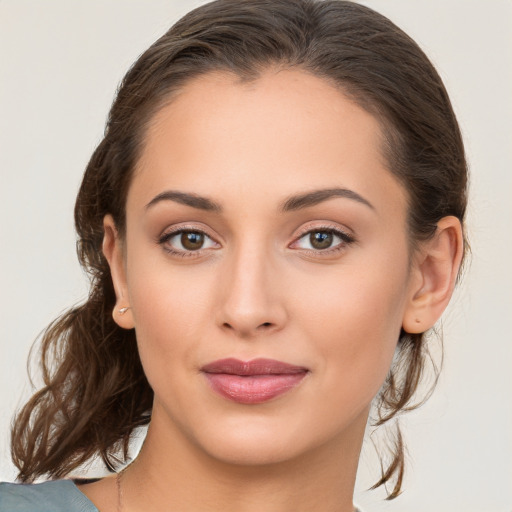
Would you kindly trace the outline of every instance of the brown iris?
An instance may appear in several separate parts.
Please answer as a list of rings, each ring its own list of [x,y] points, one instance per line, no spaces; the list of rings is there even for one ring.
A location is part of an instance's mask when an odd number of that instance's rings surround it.
[[[184,248],[188,250],[198,250],[203,246],[204,242],[204,234],[199,232],[194,232],[189,231],[185,232],[182,232],[181,237],[181,243]]]
[[[311,246],[316,249],[325,249],[329,248],[332,244],[333,238],[333,234],[329,232],[325,231],[318,231],[310,233],[310,240]]]

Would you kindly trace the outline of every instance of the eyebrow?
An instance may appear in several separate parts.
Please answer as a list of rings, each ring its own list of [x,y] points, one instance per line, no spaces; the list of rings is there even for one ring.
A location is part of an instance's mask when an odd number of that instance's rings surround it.
[[[154,197],[145,207],[146,210],[158,203],[162,201],[166,201],[170,200],[198,209],[219,213],[222,211],[222,207],[217,203],[209,198],[203,197],[193,193],[188,193],[170,190],[161,193]]]
[[[280,209],[283,212],[295,211],[313,206],[332,198],[339,197],[353,200],[370,208],[375,211],[374,207],[370,202],[354,191],[343,188],[330,188],[328,189],[321,189],[292,196],[285,200]],[[145,207],[146,210],[163,201],[174,201],[197,209],[219,213],[223,212],[220,204],[206,197],[201,196],[197,194],[171,190],[167,190],[154,197]]]
[[[322,189],[290,197],[284,203],[281,209],[283,212],[294,211],[316,205],[322,202],[335,197],[339,197],[353,200],[367,206],[373,210],[375,210],[374,206],[366,199],[354,191],[346,188],[330,188],[328,189]]]

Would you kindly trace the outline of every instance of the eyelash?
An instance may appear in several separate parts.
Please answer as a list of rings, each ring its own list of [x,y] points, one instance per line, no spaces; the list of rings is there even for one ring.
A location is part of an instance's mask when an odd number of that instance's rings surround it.
[[[316,256],[332,255],[345,249],[356,241],[355,237],[339,229],[332,226],[320,226],[305,230],[298,236],[290,246],[297,243],[306,236],[316,232],[329,233],[339,238],[342,241],[335,246],[324,249],[301,249]],[[166,244],[174,237],[186,233],[198,233],[203,235],[211,240],[214,240],[204,230],[193,227],[180,227],[180,228],[163,234],[157,239],[157,243],[162,246],[166,252],[174,256],[185,258],[200,256],[205,249],[199,249],[194,251],[190,250],[177,250],[172,248]]]

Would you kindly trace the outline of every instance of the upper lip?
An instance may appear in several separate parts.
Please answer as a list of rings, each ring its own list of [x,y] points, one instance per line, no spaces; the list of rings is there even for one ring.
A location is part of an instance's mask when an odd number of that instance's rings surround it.
[[[309,370],[304,367],[294,365],[277,360],[261,358],[251,360],[246,362],[233,358],[226,358],[209,363],[203,366],[201,370],[206,373],[219,373],[243,376],[262,375],[292,374],[305,372]]]

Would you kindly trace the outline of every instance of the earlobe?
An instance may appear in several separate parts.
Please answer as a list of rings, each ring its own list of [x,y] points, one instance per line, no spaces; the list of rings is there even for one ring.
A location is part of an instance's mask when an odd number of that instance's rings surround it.
[[[461,224],[457,217],[449,216],[439,220],[435,236],[423,243],[418,253],[412,269],[411,287],[407,306],[404,315],[402,327],[407,333],[419,333],[424,332],[433,327],[447,306],[452,295],[463,254],[463,238]]]
[[[113,319],[119,326],[125,329],[130,329],[134,328],[134,324],[132,312],[129,302],[124,261],[123,256],[122,241],[120,237],[114,221],[111,215],[106,215],[103,222],[104,230],[104,235],[102,247],[103,253],[109,264],[111,275],[116,296],[116,303],[112,312]]]

